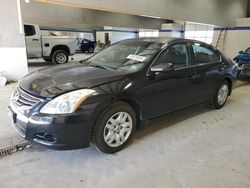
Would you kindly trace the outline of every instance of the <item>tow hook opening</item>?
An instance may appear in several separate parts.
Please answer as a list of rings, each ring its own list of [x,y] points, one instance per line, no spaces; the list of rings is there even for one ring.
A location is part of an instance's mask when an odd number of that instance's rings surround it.
[[[56,142],[56,138],[51,134],[47,133],[40,133],[36,134],[36,139],[41,140],[46,142],[55,143]]]

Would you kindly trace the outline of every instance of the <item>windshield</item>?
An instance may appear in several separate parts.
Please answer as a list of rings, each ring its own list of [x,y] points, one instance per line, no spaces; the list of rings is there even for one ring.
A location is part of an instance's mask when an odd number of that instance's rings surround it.
[[[91,65],[89,66],[93,66],[100,67],[117,71],[121,71],[132,72],[136,71],[142,68],[152,57],[155,53],[159,51],[163,43],[148,41],[133,41],[127,40],[129,41],[125,41],[117,43],[105,49],[88,59],[85,63]]]
[[[248,48],[245,52],[245,53],[250,54],[250,48]]]

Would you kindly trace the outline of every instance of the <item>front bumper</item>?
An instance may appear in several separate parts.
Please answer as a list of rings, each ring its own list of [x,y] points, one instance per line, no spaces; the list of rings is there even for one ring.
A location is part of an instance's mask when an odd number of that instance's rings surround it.
[[[90,142],[93,122],[90,117],[92,112],[91,110],[87,110],[87,112],[81,113],[70,114],[58,115],[48,115],[37,113],[35,113],[29,117],[22,114],[16,105],[12,103],[8,108],[9,114],[12,120],[12,124],[18,133],[27,140],[33,143],[38,144],[51,149],[61,150],[85,148],[89,146]],[[92,109],[95,107],[90,107],[87,109]]]

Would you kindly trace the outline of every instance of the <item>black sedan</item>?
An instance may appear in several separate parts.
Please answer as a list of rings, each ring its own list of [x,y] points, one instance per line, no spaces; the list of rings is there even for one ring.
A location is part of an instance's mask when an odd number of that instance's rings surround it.
[[[108,47],[85,61],[65,65],[61,65],[31,73],[19,81],[18,85],[11,98],[9,112],[16,130],[29,141],[54,149],[75,149],[88,147],[91,141],[95,143],[100,150],[106,153],[113,153],[123,148],[131,139],[137,127],[142,126],[144,122],[160,117],[175,111],[208,101],[217,109],[222,108],[235,85],[237,74],[237,64],[226,57],[213,47],[204,43],[192,40],[164,38],[142,38],[122,41]]]

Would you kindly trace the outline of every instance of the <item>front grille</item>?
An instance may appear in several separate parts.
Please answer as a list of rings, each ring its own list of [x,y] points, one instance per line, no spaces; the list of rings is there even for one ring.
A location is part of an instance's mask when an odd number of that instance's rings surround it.
[[[17,88],[13,95],[13,99],[16,104],[16,105],[21,106],[32,107],[41,101],[41,99],[33,96],[29,94],[20,88],[18,86]]]

